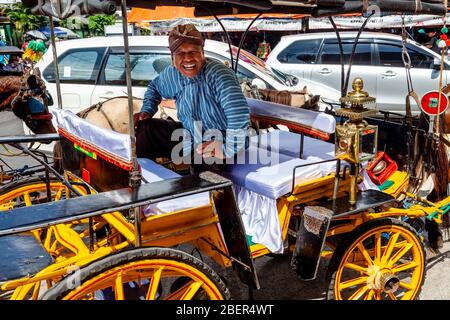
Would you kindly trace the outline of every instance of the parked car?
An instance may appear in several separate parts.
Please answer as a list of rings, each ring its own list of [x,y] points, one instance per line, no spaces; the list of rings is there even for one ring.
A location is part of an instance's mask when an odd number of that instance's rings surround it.
[[[124,62],[123,37],[98,37],[75,40],[70,40],[57,43],[58,64],[63,108],[76,112],[101,101],[117,96],[123,96],[127,94]],[[144,94],[149,81],[156,77],[164,68],[171,64],[171,60],[167,36],[134,36],[129,38],[133,96],[142,98]],[[306,85],[309,92],[323,96],[327,99],[337,101],[339,97],[339,91],[305,80],[300,82],[294,77],[286,76],[283,72],[266,69],[264,62],[251,54],[241,50],[237,76],[241,82],[246,81],[256,84],[261,88],[292,91],[301,90]],[[48,89],[55,99],[56,106],[56,90],[52,50],[50,48],[38,64]],[[206,40],[204,49],[206,57],[229,63],[230,57],[228,44],[216,41]],[[237,55],[237,49],[233,48],[234,54]]]
[[[364,90],[377,99],[377,106],[380,110],[405,113],[405,98],[408,92],[407,85],[407,76],[402,57],[402,38],[396,35],[372,32],[363,32],[356,48],[349,82],[349,90],[351,90],[351,80],[358,76],[364,79]],[[337,38],[334,32],[292,35],[283,37],[267,58],[267,66],[293,75],[300,78],[309,80],[326,85],[340,91],[341,83],[341,69],[339,48]],[[408,39],[406,47],[410,56],[412,65],[410,70],[413,87],[420,99],[426,92],[439,89],[439,79],[441,58],[438,54],[414,41]],[[357,32],[342,32],[341,36],[343,44],[344,58],[345,63],[348,64]],[[449,77],[450,64],[446,61],[443,83],[448,83]],[[414,114],[420,113],[418,108],[413,102],[412,109]]]

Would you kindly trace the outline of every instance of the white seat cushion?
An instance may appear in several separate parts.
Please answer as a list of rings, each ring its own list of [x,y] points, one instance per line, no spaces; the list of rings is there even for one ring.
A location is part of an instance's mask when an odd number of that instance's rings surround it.
[[[128,135],[115,132],[109,129],[102,128],[83,119],[74,114],[70,110],[55,109],[52,112],[57,123],[59,133],[76,142],[89,149],[104,155],[108,155],[108,156],[126,167],[132,168],[131,146],[130,136]]]
[[[292,187],[293,171],[295,167],[300,165],[311,164],[307,166],[296,169],[295,182],[297,184],[310,180],[319,178],[328,173],[322,165],[318,164],[313,164],[317,159],[304,160],[251,145],[248,149],[238,155],[236,163],[227,166],[227,176],[237,184],[257,193],[268,197],[272,199],[276,199],[292,191]]]
[[[209,192],[205,192],[196,194],[179,198],[173,200],[169,200],[149,205],[144,211],[145,216],[160,214],[178,211],[203,206],[209,205],[210,201]],[[149,183],[179,177],[180,175],[149,159],[143,158],[139,158],[138,161],[140,165],[143,178]]]
[[[296,133],[282,130],[275,130],[256,136],[251,137],[251,143],[261,148],[265,148],[293,157],[300,158],[300,149],[301,135]],[[322,160],[335,159],[335,144],[306,136],[304,136],[303,149],[303,158],[307,159],[312,156]]]
[[[304,125],[305,126],[317,130],[326,134],[331,134],[335,132],[336,122],[334,116],[323,112],[319,112],[298,108],[261,100],[249,98],[246,98],[248,104],[251,112],[253,114],[264,117],[285,120]]]

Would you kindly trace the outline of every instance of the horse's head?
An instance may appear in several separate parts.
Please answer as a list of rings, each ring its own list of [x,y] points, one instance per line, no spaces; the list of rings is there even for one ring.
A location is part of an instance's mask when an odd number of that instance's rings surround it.
[[[20,92],[11,103],[13,113],[18,117],[23,120],[30,130],[35,134],[56,133],[56,131],[51,121],[52,115],[48,109],[48,105],[53,103],[52,99],[46,90],[44,83],[40,77],[40,72],[37,69],[32,73],[25,75],[22,80]]]

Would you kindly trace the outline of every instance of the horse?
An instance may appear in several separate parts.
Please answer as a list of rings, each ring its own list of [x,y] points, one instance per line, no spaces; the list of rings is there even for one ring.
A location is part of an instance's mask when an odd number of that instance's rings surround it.
[[[109,129],[116,132],[124,134],[129,134],[129,115],[128,96],[117,96],[97,103],[78,112],[77,115],[89,122],[103,128]],[[170,117],[175,120],[177,120],[175,102],[172,100],[163,100],[160,104],[158,110],[154,116],[158,118],[166,118]],[[60,172],[63,170],[61,161],[62,153],[61,145],[56,142],[54,149],[54,168]],[[143,103],[143,99],[134,97],[132,98],[133,114],[140,112]]]
[[[21,119],[33,133],[37,134],[52,133],[57,133],[51,121],[52,116],[48,109],[49,104],[53,104],[52,98],[47,91],[38,68],[24,72],[23,75],[13,75],[3,76],[0,85],[0,111],[8,110],[12,110],[15,116]]]
[[[110,129],[118,133],[129,134],[128,98],[125,96],[119,96],[95,104],[77,113],[78,116],[90,122],[103,128]],[[176,108],[173,100],[163,100],[159,106],[158,112],[153,117],[162,118],[172,117],[171,118],[177,121]],[[133,97],[133,114],[139,113],[142,106],[143,99],[139,98]]]

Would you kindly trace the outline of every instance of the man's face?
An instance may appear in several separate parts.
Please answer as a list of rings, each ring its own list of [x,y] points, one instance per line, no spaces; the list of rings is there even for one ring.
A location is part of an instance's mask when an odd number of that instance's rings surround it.
[[[202,46],[192,44],[188,43],[183,43],[172,55],[173,62],[175,67],[184,75],[191,78],[195,77],[201,69],[205,63],[205,59],[203,50]]]

